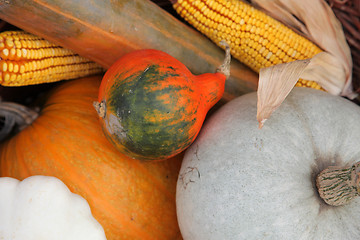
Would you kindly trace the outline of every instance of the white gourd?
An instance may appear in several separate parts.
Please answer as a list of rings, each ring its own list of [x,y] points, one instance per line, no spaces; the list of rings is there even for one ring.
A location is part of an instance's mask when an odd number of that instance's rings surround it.
[[[71,192],[63,182],[55,177],[45,176],[32,176],[21,181],[8,177],[0,177],[0,240],[106,240],[105,232],[102,227],[91,214],[90,208],[86,200],[80,196]]]
[[[222,107],[206,121],[197,139],[186,152],[179,175],[176,200],[179,224],[184,240],[223,240],[260,239],[349,240],[360,239],[360,201],[357,197],[343,206],[330,206],[320,198],[316,184],[316,175],[329,166],[350,167],[360,160],[360,107],[345,99],[321,91],[305,88],[295,88],[281,105],[266,122],[261,130],[256,119],[256,93],[247,94],[231,101]],[[359,182],[358,167],[352,172],[353,182]],[[358,194],[356,187],[351,187],[354,196]]]

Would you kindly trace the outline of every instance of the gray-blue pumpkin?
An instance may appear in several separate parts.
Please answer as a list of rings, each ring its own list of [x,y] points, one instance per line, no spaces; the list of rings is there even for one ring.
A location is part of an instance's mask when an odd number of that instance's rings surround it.
[[[360,239],[360,200],[356,198],[342,206],[329,206],[319,195],[315,177],[328,166],[350,167],[360,160],[360,108],[346,99],[316,90],[304,88],[296,88],[266,122],[263,128],[259,130],[256,118],[256,94],[252,93],[240,97],[228,103],[213,114],[203,127],[197,139],[187,151],[180,171],[177,188],[177,212],[180,227],[184,240],[220,240],[262,239],[349,240]],[[351,181],[358,182],[358,168],[353,168],[353,173]],[[355,186],[352,195],[358,195]]]

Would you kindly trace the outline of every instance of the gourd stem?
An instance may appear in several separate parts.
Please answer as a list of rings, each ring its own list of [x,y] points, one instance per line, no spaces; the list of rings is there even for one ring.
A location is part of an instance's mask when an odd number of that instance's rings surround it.
[[[3,121],[0,132],[0,140],[2,140],[6,138],[10,133],[13,129],[15,126],[20,131],[32,123],[38,116],[38,112],[20,104],[15,103],[11,102],[4,102],[0,101],[0,116],[3,120]]]
[[[339,206],[344,205],[350,202],[354,197],[358,196],[360,192],[360,188],[359,184],[360,180],[360,161],[352,166],[347,168],[343,168],[331,166],[324,170],[317,176],[316,183],[320,197],[328,204],[334,206]]]
[[[219,72],[225,75],[227,79],[230,75],[230,64],[231,60],[230,47],[228,43],[224,40],[222,40],[221,42],[220,40],[220,45],[226,46],[225,47],[225,58],[222,64],[217,68],[217,72]]]

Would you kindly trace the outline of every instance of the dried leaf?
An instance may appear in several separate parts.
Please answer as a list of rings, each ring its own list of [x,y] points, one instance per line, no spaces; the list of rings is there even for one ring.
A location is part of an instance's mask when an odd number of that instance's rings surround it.
[[[266,68],[261,68],[259,75],[259,85],[257,93],[258,100],[257,105],[257,119],[259,123],[259,128],[262,128],[263,124],[270,116],[281,104],[292,89],[307,66],[309,66],[310,60],[298,60],[293,62],[281,64]]]
[[[319,82],[322,86],[327,88],[329,93],[336,95],[340,95],[340,90],[344,83],[337,80],[344,77],[345,73],[342,68],[336,68],[340,62],[330,54],[325,52],[323,52],[314,56],[313,58],[305,60],[299,60],[270,67],[261,69],[259,76],[259,85],[257,93],[258,97],[257,110],[257,118],[260,129],[264,123],[277,108],[278,108],[295,85],[299,78]],[[328,71],[332,68],[337,70]]]
[[[314,81],[318,82],[326,91],[334,95],[342,95],[341,89],[345,89],[345,81],[338,81],[346,78],[346,74],[344,69],[340,67],[341,63],[341,60],[337,59],[332,55],[326,52],[323,52],[318,54],[312,58],[310,63],[300,77],[307,80]],[[352,96],[352,94],[348,92],[347,96]]]
[[[271,66],[273,67],[264,68],[260,70],[259,79],[257,111],[257,118],[260,129],[264,123],[277,108],[278,108],[295,85],[299,78],[314,81],[318,81],[322,86],[327,88],[329,93],[336,95],[340,95],[340,90],[343,85],[338,84],[345,84],[337,79],[344,77],[345,73],[342,68],[336,68],[340,62],[330,54],[325,52],[323,52],[314,56],[313,58],[305,60],[300,60],[282,64]],[[335,67],[336,71],[330,71],[328,70]]]

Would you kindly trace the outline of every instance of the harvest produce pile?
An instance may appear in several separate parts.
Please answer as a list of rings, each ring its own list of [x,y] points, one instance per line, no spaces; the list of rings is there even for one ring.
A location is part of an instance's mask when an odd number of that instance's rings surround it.
[[[196,240],[281,239],[360,239],[360,151],[359,62],[358,13],[350,10],[360,8],[359,1],[267,0],[137,0],[105,1],[101,0],[25,1],[0,1],[0,239],[13,240],[36,239],[63,240],[100,239]]]

